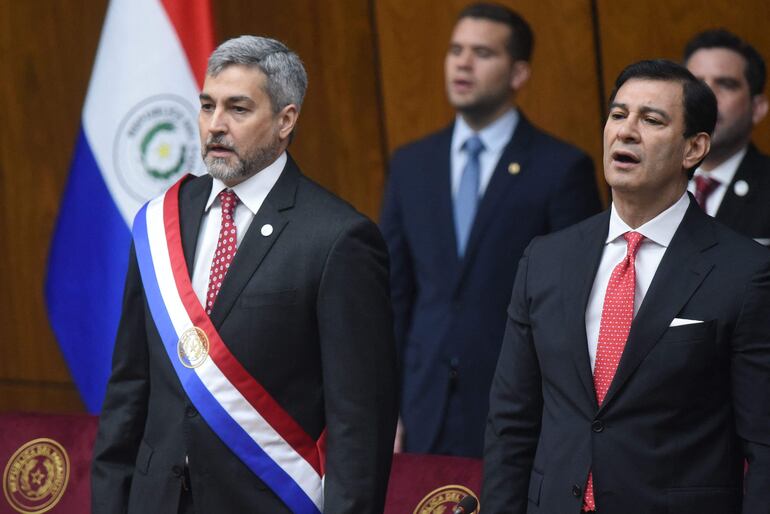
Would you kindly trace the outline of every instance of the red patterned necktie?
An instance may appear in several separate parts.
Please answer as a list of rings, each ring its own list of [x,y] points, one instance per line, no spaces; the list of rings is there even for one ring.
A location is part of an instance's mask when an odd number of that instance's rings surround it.
[[[698,175],[694,177],[695,183],[695,199],[699,206],[705,211],[706,209],[706,202],[708,198],[720,184],[715,178]]]
[[[208,290],[206,300],[206,313],[210,315],[216,298],[218,294],[225,276],[236,253],[237,233],[234,217],[234,213],[239,197],[231,190],[227,189],[220,192],[218,196],[221,204],[221,226],[215,254],[211,266]]]
[[[644,236],[637,232],[627,232],[623,235],[627,242],[627,255],[613,270],[606,290],[600,323],[599,335],[594,370],[594,383],[598,405],[602,404],[615,374],[627,340],[633,318],[635,287],[635,259],[636,253]],[[592,473],[589,474],[584,497],[583,510],[596,510],[594,498]]]

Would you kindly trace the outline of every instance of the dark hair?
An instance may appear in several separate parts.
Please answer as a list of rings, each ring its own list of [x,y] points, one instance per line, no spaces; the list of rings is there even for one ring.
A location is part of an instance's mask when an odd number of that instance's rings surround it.
[[[531,29],[528,23],[517,13],[505,6],[494,3],[479,2],[469,5],[462,10],[458,16],[457,21],[467,18],[476,18],[489,20],[505,24],[510,28],[511,35],[506,46],[509,53],[513,60],[520,60],[529,62],[532,54],[534,43],[534,37]]]
[[[618,91],[625,82],[632,79],[646,79],[681,83],[683,88],[683,105],[685,126],[684,137],[689,137],[701,132],[712,134],[716,123],[717,115],[717,103],[715,95],[705,83],[699,80],[683,66],[669,60],[657,59],[659,60],[645,60],[634,63],[626,67],[617,78],[610,99],[610,105],[613,101]]]
[[[695,52],[701,49],[722,48],[734,51],[743,57],[746,63],[744,73],[752,95],[761,94],[764,90],[766,78],[766,68],[764,60],[755,48],[735,34],[725,29],[712,29],[700,33],[693,37],[685,46],[683,58],[685,64]]]

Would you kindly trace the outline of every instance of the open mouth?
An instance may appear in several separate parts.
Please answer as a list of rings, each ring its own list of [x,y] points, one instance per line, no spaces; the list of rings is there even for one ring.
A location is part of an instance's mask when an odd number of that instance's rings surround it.
[[[612,153],[612,157],[613,161],[624,164],[637,164],[640,162],[640,158],[632,152],[625,150],[617,150]]]
[[[206,154],[212,153],[216,155],[221,155],[229,153],[234,153],[234,148],[226,145],[218,144],[210,144],[206,146]]]
[[[465,90],[470,89],[473,85],[472,81],[464,79],[454,79],[452,82],[453,87],[458,90]]]

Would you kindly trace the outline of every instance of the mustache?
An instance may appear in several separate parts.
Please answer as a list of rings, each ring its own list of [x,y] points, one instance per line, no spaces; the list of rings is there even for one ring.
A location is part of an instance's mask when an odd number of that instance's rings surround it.
[[[209,136],[206,141],[205,148],[205,152],[206,154],[214,147],[227,150],[232,151],[237,154],[235,147],[233,142],[227,139],[222,135],[215,136]]]

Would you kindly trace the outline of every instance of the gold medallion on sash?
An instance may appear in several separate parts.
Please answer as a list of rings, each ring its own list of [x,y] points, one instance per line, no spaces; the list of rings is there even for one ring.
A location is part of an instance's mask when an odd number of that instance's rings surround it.
[[[209,352],[209,342],[207,337],[203,330],[195,326],[186,330],[182,335],[178,342],[177,349],[179,358],[182,364],[188,368],[197,368],[205,362]]]

